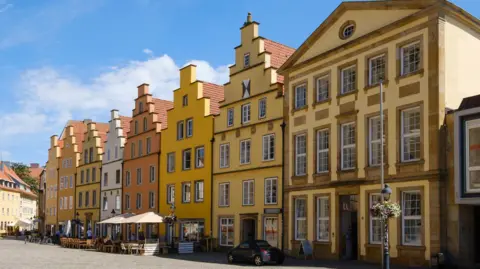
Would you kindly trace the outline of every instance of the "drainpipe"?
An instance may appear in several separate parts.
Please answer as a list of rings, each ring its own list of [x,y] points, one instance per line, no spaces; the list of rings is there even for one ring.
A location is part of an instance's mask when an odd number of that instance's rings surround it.
[[[213,163],[214,159],[213,157],[214,149],[214,145],[215,139],[213,136],[211,140],[210,139],[211,145],[211,156],[210,161],[211,161],[210,165],[211,169],[210,190],[210,238],[213,238],[213,205],[213,194],[214,185],[213,174]],[[210,243],[213,244],[213,242]]]
[[[285,228],[284,221],[285,221],[284,210],[285,206],[284,205],[284,192],[285,172],[285,167],[284,163],[285,157],[284,145],[285,141],[285,133],[286,123],[282,122],[281,126],[282,130],[282,180],[280,186],[282,187],[280,188],[282,200],[281,217],[282,226],[281,241],[281,248],[282,252],[284,252],[284,248],[285,232],[284,233]]]

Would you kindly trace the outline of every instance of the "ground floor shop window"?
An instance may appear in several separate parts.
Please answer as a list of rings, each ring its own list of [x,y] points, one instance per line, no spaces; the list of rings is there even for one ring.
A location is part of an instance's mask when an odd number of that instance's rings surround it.
[[[220,218],[220,245],[223,246],[233,246],[234,244],[234,219],[232,218]]]
[[[264,240],[266,240],[271,246],[278,247],[278,218],[276,217],[265,217],[264,224]]]
[[[201,221],[190,221],[182,222],[180,225],[180,232],[181,230],[180,239],[182,241],[199,241],[204,235],[204,222],[203,220]]]

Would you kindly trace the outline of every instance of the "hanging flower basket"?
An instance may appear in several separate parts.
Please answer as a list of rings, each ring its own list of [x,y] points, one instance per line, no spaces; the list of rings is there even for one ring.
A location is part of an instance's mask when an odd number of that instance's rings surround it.
[[[396,218],[400,216],[401,214],[401,209],[399,204],[395,202],[384,201],[383,203],[378,203],[372,206],[370,209],[371,214],[375,217],[379,217],[383,220],[385,220],[391,218]]]

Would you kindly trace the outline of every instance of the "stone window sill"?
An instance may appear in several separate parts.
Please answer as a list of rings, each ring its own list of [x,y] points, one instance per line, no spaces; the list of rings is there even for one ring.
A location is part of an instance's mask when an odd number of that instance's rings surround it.
[[[411,77],[416,75],[420,75],[420,77],[423,77],[424,75],[424,69],[422,69],[424,68],[420,69],[414,72],[409,73],[404,75],[400,75],[395,78],[397,85],[399,82],[399,81],[405,78]]]

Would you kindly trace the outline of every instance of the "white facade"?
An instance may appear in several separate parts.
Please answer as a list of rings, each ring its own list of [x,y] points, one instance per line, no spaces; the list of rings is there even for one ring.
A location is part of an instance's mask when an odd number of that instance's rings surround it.
[[[122,121],[127,121],[129,118],[119,116],[118,110],[111,110],[111,119],[109,122],[109,131],[107,134],[107,141],[105,144],[105,148],[102,166],[101,186],[100,213],[101,221],[112,217],[112,210],[115,210],[115,214],[120,214],[122,207],[122,166],[124,145],[126,141],[126,133],[122,127]]]

